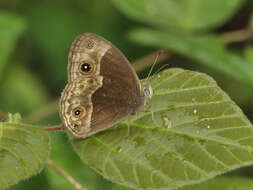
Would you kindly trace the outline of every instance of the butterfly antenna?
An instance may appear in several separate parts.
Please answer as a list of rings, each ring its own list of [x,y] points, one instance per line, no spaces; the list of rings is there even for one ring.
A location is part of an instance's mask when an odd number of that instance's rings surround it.
[[[158,73],[164,68],[169,66],[169,64],[165,64],[159,68],[154,74],[154,75]]]
[[[153,70],[155,65],[156,64],[159,57],[161,53],[161,51],[159,51],[156,57],[154,62],[151,67],[151,68],[146,79],[146,81],[148,81]]]

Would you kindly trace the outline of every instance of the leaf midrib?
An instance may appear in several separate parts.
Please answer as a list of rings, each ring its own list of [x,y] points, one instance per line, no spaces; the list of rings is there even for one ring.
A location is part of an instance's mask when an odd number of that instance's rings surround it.
[[[119,154],[123,155],[121,156],[127,158],[129,160],[133,161],[134,164],[138,164],[144,166],[142,167],[147,168],[151,171],[158,171],[158,172],[160,176],[161,177],[167,181],[168,179],[168,181],[172,181],[172,179],[170,178],[165,174],[161,171],[145,164],[144,163],[139,161],[140,160],[136,160],[130,157],[126,154],[122,153]],[[108,144],[104,143],[100,138],[94,136],[90,137],[92,138],[97,142],[106,148],[111,152],[118,152],[115,149]]]
[[[219,141],[218,139],[214,139],[197,135],[176,130],[170,128],[170,129],[162,127],[163,128],[160,128],[148,125],[142,125],[138,123],[139,124],[133,123],[131,123],[132,128],[133,126],[139,128],[145,129],[145,130],[149,129],[153,129],[168,132],[176,134],[174,135],[186,136],[193,139],[197,139],[196,138],[200,140],[209,141],[224,145],[233,146],[237,148],[238,148],[249,151],[253,151],[253,148],[249,146],[235,144],[223,141]],[[122,122],[119,124],[126,126],[127,128],[128,124],[127,122],[126,122]],[[114,129],[112,130],[116,130],[118,129]]]

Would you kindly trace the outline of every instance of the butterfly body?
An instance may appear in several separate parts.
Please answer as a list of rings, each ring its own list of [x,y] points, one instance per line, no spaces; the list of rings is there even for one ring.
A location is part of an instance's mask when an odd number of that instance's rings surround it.
[[[130,115],[135,114],[141,110],[145,104],[147,100],[151,98],[152,94],[152,88],[148,85],[142,87],[137,75],[124,55],[113,45],[108,41],[101,37],[91,33],[85,33],[78,37],[72,44],[69,55],[68,62],[68,83],[62,93],[60,101],[60,116],[64,126],[76,137],[80,138],[84,138],[103,130],[107,129]]]

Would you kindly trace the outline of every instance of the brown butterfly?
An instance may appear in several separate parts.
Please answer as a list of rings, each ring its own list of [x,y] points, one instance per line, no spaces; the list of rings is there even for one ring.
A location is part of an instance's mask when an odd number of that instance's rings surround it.
[[[128,116],[133,115],[142,110],[143,107],[152,95],[152,88],[148,84],[141,86],[140,82],[136,73],[120,50],[108,41],[97,35],[90,33],[84,33],[75,39],[70,50],[68,60],[68,83],[62,93],[60,101],[60,116],[63,124],[76,138],[85,138],[91,135],[111,127]]]

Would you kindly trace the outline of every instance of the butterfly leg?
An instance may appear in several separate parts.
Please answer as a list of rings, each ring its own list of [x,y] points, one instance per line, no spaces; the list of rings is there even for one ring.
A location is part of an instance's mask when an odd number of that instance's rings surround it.
[[[153,111],[151,110],[147,110],[149,109],[143,111],[146,112],[150,112],[151,113],[151,117],[152,121],[156,126],[160,126],[159,123],[157,123],[156,119],[155,121],[155,116]]]
[[[151,111],[151,117],[153,122],[156,126],[160,126],[159,125],[156,121],[155,118],[154,113],[155,112]]]
[[[127,137],[131,136],[130,135],[130,117],[128,117],[128,126],[126,138]]]

